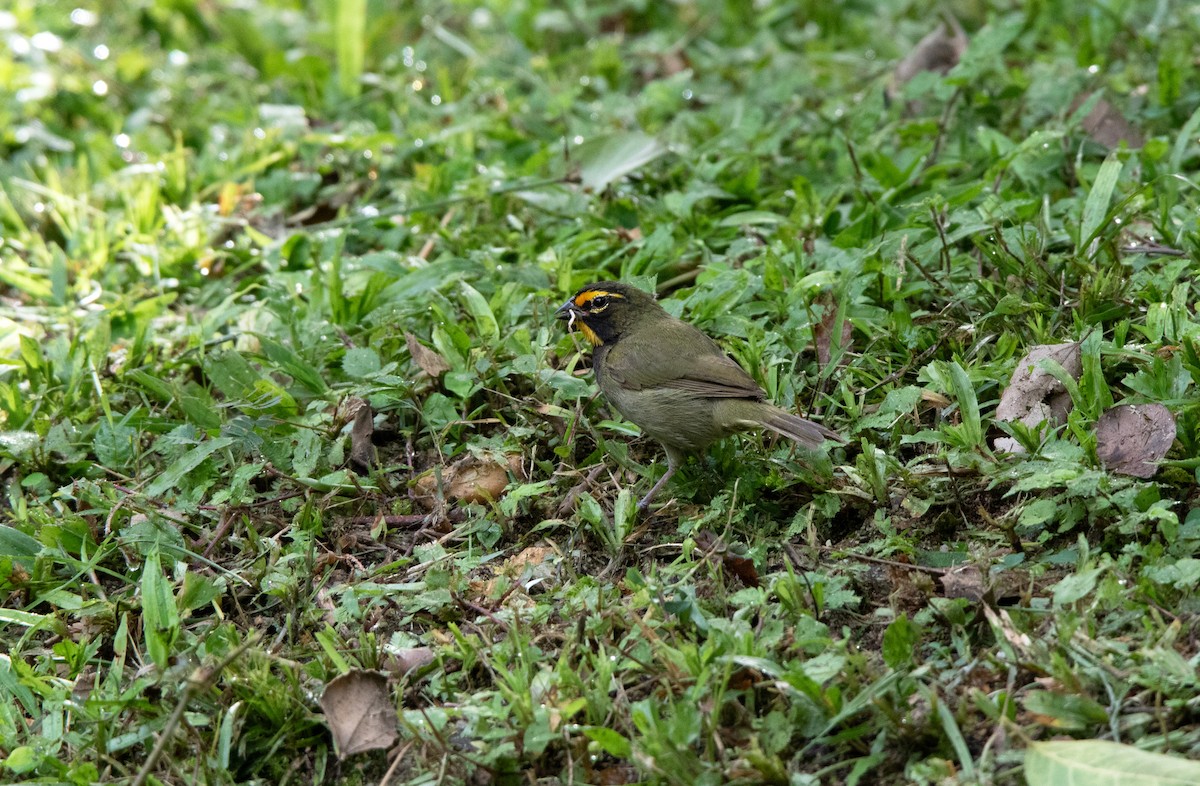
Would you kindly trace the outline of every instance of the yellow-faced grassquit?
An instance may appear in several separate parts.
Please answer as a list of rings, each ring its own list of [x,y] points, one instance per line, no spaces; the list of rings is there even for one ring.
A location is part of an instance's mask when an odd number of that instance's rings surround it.
[[[567,320],[569,329],[578,329],[594,347],[593,366],[597,382],[610,404],[644,433],[663,444],[668,460],[668,470],[640,501],[639,508],[644,510],[690,454],[700,452],[711,443],[734,432],[764,428],[790,438],[806,448],[817,448],[826,439],[844,441],[825,427],[792,414],[765,400],[765,392],[715,341],[695,327],[668,314],[650,294],[624,283],[607,281],[585,286],[555,312],[557,318]]]

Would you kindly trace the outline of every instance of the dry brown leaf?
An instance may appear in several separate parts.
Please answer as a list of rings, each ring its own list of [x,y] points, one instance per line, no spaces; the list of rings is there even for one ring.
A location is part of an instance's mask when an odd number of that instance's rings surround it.
[[[354,670],[336,678],[328,684],[320,700],[339,758],[343,759],[360,752],[391,747],[397,736],[397,713],[391,699],[386,675],[374,671]]]
[[[839,320],[839,309],[832,295],[824,295],[818,301],[823,307],[824,311],[821,320],[813,326],[814,339],[819,365],[823,369],[829,365],[834,349],[833,337],[835,332],[840,333],[840,338],[836,346],[841,350],[838,366],[845,365],[848,361],[848,353],[852,348],[852,325],[842,312],[840,322],[840,331],[837,324]]]
[[[626,227],[618,227],[614,230],[619,240],[626,242],[635,242],[642,239],[642,232],[640,227],[624,228]]]
[[[393,653],[384,661],[383,665],[388,671],[397,676],[403,676],[414,670],[420,669],[434,662],[435,658],[434,650],[428,647],[403,648]]]
[[[1105,466],[1112,472],[1143,478],[1152,477],[1157,471],[1158,463],[1167,453],[1177,436],[1176,422],[1171,412],[1164,405],[1153,403],[1137,405],[1120,405],[1107,410],[1098,421],[1096,427],[1097,454]]]
[[[528,546],[520,552],[504,562],[500,572],[506,575],[513,576],[528,575],[532,578],[544,578],[553,574],[553,568],[546,560],[557,555],[557,551],[549,546],[540,545]]]
[[[376,455],[372,439],[374,432],[374,414],[372,409],[366,401],[361,400],[355,412],[353,424],[350,432],[351,444],[349,459],[351,467],[360,474],[366,474],[374,464]]]
[[[1072,404],[1069,393],[1058,379],[1037,367],[1038,362],[1044,359],[1051,359],[1058,362],[1070,376],[1078,380],[1082,371],[1080,348],[1077,341],[1059,344],[1034,346],[1018,363],[996,409],[995,418],[1000,421],[1018,421],[1032,428],[1044,421],[1060,423],[1070,411]],[[1016,453],[1024,452],[1015,439],[1000,438],[995,441],[995,449]]]
[[[740,580],[745,586],[758,587],[761,583],[756,569],[752,560],[732,552],[720,537],[708,530],[702,530],[695,534],[694,539],[698,548],[709,553],[713,557],[720,560],[721,565]]]
[[[441,470],[441,486],[447,499],[454,502],[481,504],[498,500],[508,486],[510,473],[520,478],[525,477],[520,455],[509,455],[505,464],[481,460],[469,456]],[[430,506],[435,503],[438,489],[438,479],[436,470],[429,470],[416,479],[414,489],[418,500]]]
[[[983,574],[979,567],[974,565],[965,565],[957,567],[942,574],[940,578],[945,598],[964,598],[977,603],[983,599],[985,592]]]
[[[405,332],[406,343],[412,359],[422,370],[425,374],[434,379],[438,378],[445,373],[450,370],[450,365],[440,354],[420,343],[416,336],[409,332]]]
[[[909,53],[896,66],[887,93],[888,100],[896,100],[901,87],[920,73],[927,71],[945,74],[958,63],[968,44],[967,35],[955,18],[951,17],[949,28],[946,23],[942,23],[918,42]]]
[[[1017,628],[1007,611],[1003,609],[994,610],[985,603],[982,607],[985,616],[994,629],[999,632],[1020,655],[1028,656],[1033,648],[1033,641],[1028,635]]]
[[[1085,132],[1097,143],[1109,149],[1117,148],[1123,140],[1130,149],[1139,149],[1145,144],[1144,134],[1127,120],[1120,110],[1102,97],[1095,104],[1087,116],[1082,119],[1081,125]],[[1086,92],[1076,97],[1070,108],[1071,114],[1091,97],[1092,93]]]
[[[934,391],[926,390],[922,390],[920,396],[921,400],[938,408],[945,408],[950,406],[952,402],[948,397]]]

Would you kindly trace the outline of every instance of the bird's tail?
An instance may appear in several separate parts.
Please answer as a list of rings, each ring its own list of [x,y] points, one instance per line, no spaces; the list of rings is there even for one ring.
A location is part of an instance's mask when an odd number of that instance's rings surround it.
[[[840,435],[824,426],[772,406],[768,411],[764,413],[759,421],[763,427],[793,440],[807,448],[818,448],[826,439],[844,444],[845,440]]]

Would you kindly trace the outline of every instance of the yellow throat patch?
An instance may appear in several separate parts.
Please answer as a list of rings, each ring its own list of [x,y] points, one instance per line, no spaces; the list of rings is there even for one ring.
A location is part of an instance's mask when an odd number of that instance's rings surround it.
[[[593,346],[599,346],[603,343],[599,336],[580,319],[578,326],[585,337]]]

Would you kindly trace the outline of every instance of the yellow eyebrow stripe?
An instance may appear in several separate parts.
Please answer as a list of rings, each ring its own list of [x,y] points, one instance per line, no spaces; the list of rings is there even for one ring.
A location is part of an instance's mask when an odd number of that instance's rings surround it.
[[[601,290],[589,290],[579,294],[574,300],[576,307],[582,307],[587,303],[597,297],[604,296],[615,298],[623,298],[624,296],[618,293]]]

